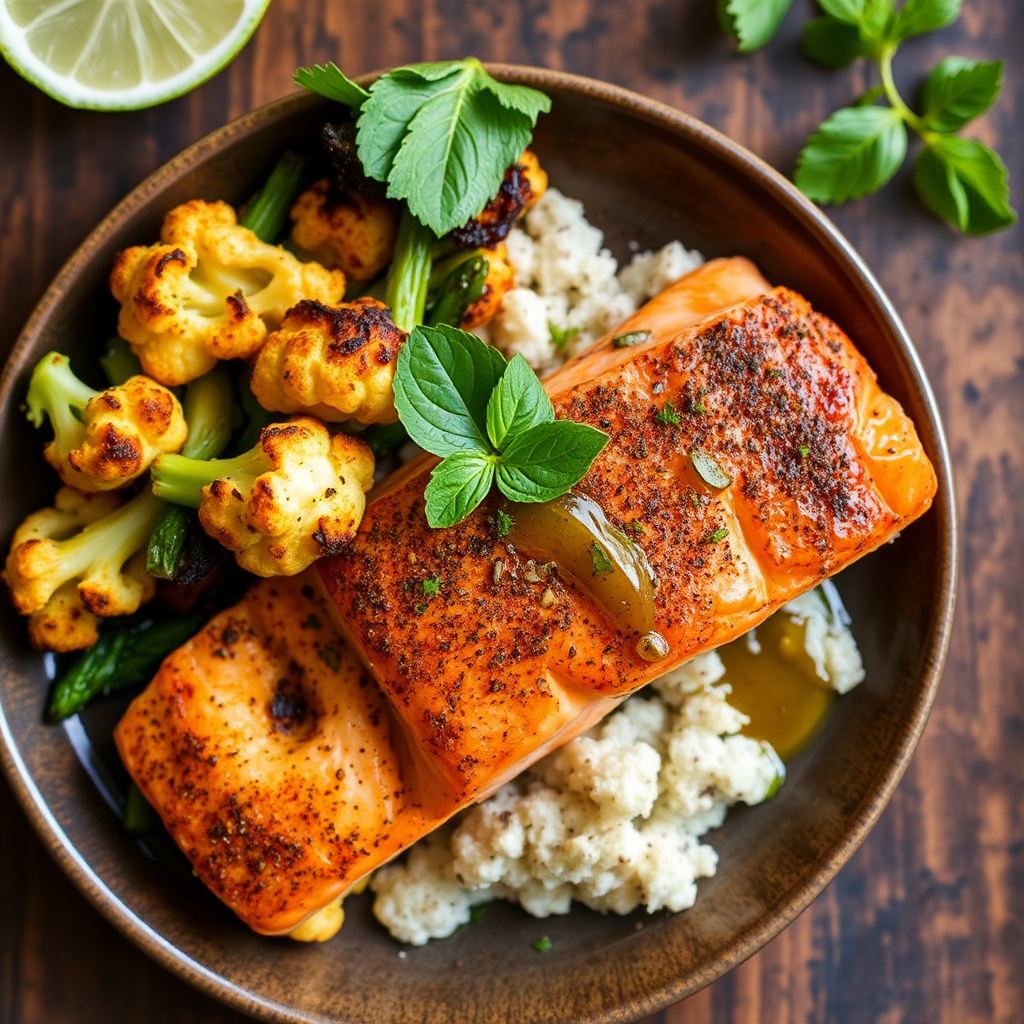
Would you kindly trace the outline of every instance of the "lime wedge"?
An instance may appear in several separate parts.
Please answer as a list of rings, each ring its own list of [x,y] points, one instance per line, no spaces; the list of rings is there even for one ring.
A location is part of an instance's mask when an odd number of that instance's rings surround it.
[[[57,100],[71,107],[104,110],[130,110],[152,106],[186,93],[218,72],[242,49],[258,25],[271,0],[0,0],[0,52],[18,73]]]

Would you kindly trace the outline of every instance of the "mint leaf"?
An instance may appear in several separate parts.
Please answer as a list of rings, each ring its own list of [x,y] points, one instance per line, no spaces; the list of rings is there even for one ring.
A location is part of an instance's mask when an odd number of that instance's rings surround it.
[[[564,493],[581,480],[608,441],[608,436],[599,430],[570,420],[556,420],[534,426],[513,438],[499,458],[497,472],[497,486],[510,500],[522,502],[538,502],[552,500]]]
[[[827,16],[810,20],[805,24],[802,46],[803,52],[808,58],[827,68],[838,68],[846,66],[866,53],[858,28],[854,25]]]
[[[974,235],[984,234],[1007,227],[1016,222],[1016,213],[1009,204],[1008,172],[998,154],[976,141],[953,135],[933,136],[915,161],[913,176],[915,187],[928,208],[966,233]]]
[[[535,89],[520,85],[509,85],[498,81],[487,74],[482,82],[483,86],[493,93],[504,108],[526,115],[534,124],[540,113],[548,113],[551,108],[551,100],[547,95]]]
[[[412,213],[440,236],[475,217],[500,188],[507,167],[516,161],[531,139],[531,119],[505,110],[490,91],[479,89],[461,75],[444,81],[450,86],[436,95],[416,113],[389,175],[388,197],[406,200]]]
[[[856,27],[866,55],[876,55],[883,43],[889,39],[895,18],[894,0],[820,0],[820,5],[826,13],[839,21]]]
[[[491,394],[486,411],[486,426],[489,439],[496,449],[501,451],[507,440],[536,425],[553,421],[555,416],[552,404],[535,373],[521,354],[516,354],[506,368],[497,386]]]
[[[888,107],[869,106],[842,109],[830,116],[812,137],[800,155],[794,179],[796,186],[814,201],[839,203],[874,192],[889,181],[901,165],[906,153],[907,143],[906,127],[896,111]]]
[[[293,83],[327,98],[344,104],[355,110],[359,110],[370,95],[368,91],[351,80],[332,62],[325,65],[314,65],[308,68],[298,68],[293,76]]]
[[[428,523],[433,528],[443,528],[453,526],[465,519],[489,493],[494,479],[494,456],[471,451],[463,451],[450,456],[434,468],[424,493]]]
[[[516,161],[529,142],[537,116],[550,108],[550,100],[536,89],[496,82],[474,58],[466,60],[413,65],[387,73],[372,86],[359,120],[357,132],[358,153],[367,175],[388,184],[388,197],[405,200],[416,218],[441,236],[475,216],[498,191],[507,168]]]
[[[936,66],[925,81],[921,95],[924,122],[929,129],[939,132],[955,132],[988,109],[999,96],[1002,82],[1003,61],[975,61],[951,55]]]
[[[466,450],[491,454],[487,433],[487,406],[491,393],[502,377],[506,363],[500,353],[467,332],[442,325],[436,328],[420,326],[414,329],[399,353],[394,383],[395,403],[401,420],[412,439],[423,448],[442,457]]]
[[[359,158],[367,175],[381,182],[387,182],[396,157],[405,138],[411,121],[422,107],[447,87],[443,79],[430,78],[414,67],[397,69],[383,76],[371,86],[369,98],[364,104],[357,126],[357,147]]]
[[[896,15],[893,33],[894,41],[899,42],[911,37],[946,27],[956,21],[960,14],[961,0],[908,0]]]
[[[722,0],[719,4],[719,16],[724,28],[737,39],[737,47],[740,52],[750,52],[763,46],[772,39],[792,4],[792,0]]]

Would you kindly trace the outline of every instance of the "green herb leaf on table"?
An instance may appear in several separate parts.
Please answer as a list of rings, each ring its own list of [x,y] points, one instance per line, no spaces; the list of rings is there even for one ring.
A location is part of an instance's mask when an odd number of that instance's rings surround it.
[[[308,68],[298,68],[294,74],[292,82],[329,99],[344,104],[358,111],[369,96],[369,92],[349,79],[332,61],[325,65],[314,65]]]
[[[411,438],[424,449],[443,457],[465,450],[488,451],[490,447],[487,438],[487,406],[492,392],[502,377],[506,364],[500,353],[466,332],[442,325],[435,328],[421,326],[414,329],[399,353],[394,384],[396,409]]]
[[[1016,213],[1009,203],[1008,172],[998,154],[977,141],[953,135],[934,135],[917,158],[914,165],[913,180],[919,195],[930,210],[968,234],[979,235],[1006,228],[1016,222]]]
[[[921,89],[922,119],[929,130],[940,132],[956,132],[992,106],[1001,91],[1003,65],[1002,61],[975,61],[952,55],[941,61],[929,75]]]
[[[426,515],[429,525],[433,528],[442,528],[456,525],[468,516],[488,494],[494,481],[495,469],[495,457],[476,451],[461,451],[447,457],[433,470],[425,491]]]
[[[540,502],[552,500],[564,493],[581,480],[608,441],[608,435],[587,425],[568,420],[556,420],[530,428],[513,438],[502,453],[497,468],[497,484],[502,493],[512,501],[525,502]]]
[[[792,4],[792,0],[720,0],[718,7],[720,20],[726,30],[736,38],[738,51],[746,53],[755,50],[765,45],[775,34]]]
[[[812,137],[800,155],[794,179],[796,186],[810,198],[819,202],[841,203],[874,192],[888,182],[900,167],[906,154],[907,136],[906,127],[898,112],[889,107],[866,106],[842,109],[830,116]]]
[[[534,372],[521,354],[516,354],[506,367],[499,383],[492,392],[487,406],[486,421],[488,437],[498,452],[502,451],[508,438],[516,436],[531,427],[553,421],[555,417],[551,401]]]
[[[958,19],[961,8],[961,0],[906,0],[902,8],[897,12],[892,33],[894,40],[898,42],[914,36],[947,27]]]
[[[813,19],[805,24],[802,44],[803,54],[813,61],[827,68],[840,68],[848,65],[858,58],[865,55],[865,49],[857,26],[827,16]]]

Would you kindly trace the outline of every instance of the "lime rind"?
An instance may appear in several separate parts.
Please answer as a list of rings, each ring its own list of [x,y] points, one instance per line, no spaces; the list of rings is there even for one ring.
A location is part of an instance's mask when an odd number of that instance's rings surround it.
[[[198,56],[179,72],[155,82],[145,81],[126,89],[95,87],[58,72],[31,51],[25,29],[15,24],[4,4],[0,1],[0,54],[20,76],[59,102],[71,108],[106,111],[124,111],[146,109],[182,96],[211,78],[231,62],[246,45],[260,23],[271,0],[244,0],[241,12],[231,31],[207,52]],[[205,0],[192,0],[199,4]]]

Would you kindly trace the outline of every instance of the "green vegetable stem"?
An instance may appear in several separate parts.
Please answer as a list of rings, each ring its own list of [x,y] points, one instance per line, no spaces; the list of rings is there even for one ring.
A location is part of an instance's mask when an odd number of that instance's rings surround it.
[[[202,616],[190,616],[163,621],[147,621],[135,626],[113,629],[102,634],[97,642],[82,655],[55,683],[47,708],[46,717],[49,722],[56,723],[76,713],[97,696],[147,682],[165,656],[195,634],[203,624]]]
[[[250,229],[264,242],[273,243],[282,235],[287,224],[289,211],[302,186],[305,164],[304,158],[293,152],[287,150],[278,160],[265,183],[250,200],[240,221],[241,225]]]
[[[155,577],[183,583],[201,582],[219,562],[221,553],[219,546],[206,535],[194,513],[175,504],[165,505],[158,522],[150,536],[147,548],[147,570]],[[231,434],[231,418],[233,406],[233,388],[231,380],[223,370],[216,369],[188,384],[183,401],[183,411],[190,431],[180,454],[187,458],[205,460],[214,458],[225,449]]]
[[[152,470],[153,493],[160,499],[195,509],[199,508],[202,503],[202,489],[218,479],[228,478],[249,490],[258,476],[272,469],[272,462],[259,445],[234,458],[202,460],[175,454],[163,455],[154,462]]]
[[[453,268],[443,280],[438,290],[436,299],[426,320],[427,326],[438,326],[442,323],[456,328],[464,313],[482,295],[489,268],[488,260],[482,256],[474,256]]]
[[[131,377],[142,374],[141,364],[132,351],[128,342],[119,336],[114,336],[108,342],[105,350],[99,361],[110,386],[114,387],[122,385]]]
[[[609,439],[602,431],[570,420],[555,420],[553,406],[536,376],[520,354],[507,363],[502,355],[469,333],[446,326],[416,328],[400,352],[394,382],[396,408],[412,440],[444,460],[434,469],[425,492],[427,520],[432,527],[449,527],[463,520],[487,495],[494,483],[513,502],[547,502],[565,493],[584,476]]]
[[[894,82],[893,61],[900,46],[908,39],[949,26],[959,18],[962,0],[907,0],[897,9],[895,0],[819,0],[824,15],[805,24],[803,46],[806,57],[828,68],[841,68],[862,57],[878,65],[879,82],[851,106],[832,113],[809,140],[799,157],[793,181],[808,197],[822,203],[841,203],[873,193],[888,183],[904,163],[908,147],[908,127],[924,144],[914,161],[913,182],[922,201],[933,213],[969,234],[979,235],[1009,227],[1017,220],[1009,201],[1008,171],[997,153],[980,142],[956,134],[995,104],[1001,89],[1003,62],[947,56],[929,74],[920,93],[919,113],[902,98]],[[726,0],[719,6],[727,28],[736,36],[740,51],[753,50],[770,40],[793,0]]]
[[[403,331],[408,332],[423,319],[426,302],[435,238],[431,229],[421,224],[406,208],[402,214],[393,258],[388,272],[384,303],[390,307],[395,324]]]

